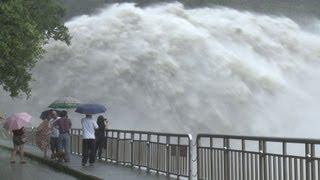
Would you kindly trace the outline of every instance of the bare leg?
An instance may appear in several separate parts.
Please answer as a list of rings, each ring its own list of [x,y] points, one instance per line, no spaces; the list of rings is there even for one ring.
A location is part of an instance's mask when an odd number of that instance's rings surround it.
[[[44,159],[45,159],[49,158],[47,156],[47,149],[45,149],[44,152]]]
[[[17,152],[18,146],[14,145],[14,147],[12,151],[11,158],[11,163],[14,163],[15,161],[16,154]]]
[[[27,162],[24,160],[24,145],[22,145],[24,144],[20,145],[19,149],[20,147],[20,162],[23,164]]]
[[[48,155],[47,155],[49,147],[49,146],[48,144],[44,150],[44,159],[48,159]]]

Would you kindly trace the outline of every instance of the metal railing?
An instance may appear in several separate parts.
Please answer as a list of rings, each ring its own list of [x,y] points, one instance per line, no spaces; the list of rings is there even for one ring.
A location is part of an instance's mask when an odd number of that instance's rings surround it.
[[[148,172],[163,173],[168,176],[172,176],[178,178],[182,177],[191,178],[191,152],[192,140],[191,135],[185,134],[159,133],[142,131],[121,130],[109,129],[105,131],[106,142],[106,146],[103,158],[106,161],[146,170]],[[71,129],[71,151],[73,154],[80,155],[82,154],[82,129]]]
[[[226,135],[198,134],[196,142],[196,159],[194,160],[197,165],[197,179],[202,180],[303,180],[320,180],[320,140],[314,139],[279,138],[269,137],[235,136]],[[141,131],[119,130],[110,129],[105,131],[105,138],[106,146],[103,155],[103,161],[114,163],[135,168],[143,169],[149,172],[161,173],[171,177],[181,178],[182,177],[192,179],[192,151],[193,151],[191,135],[183,134],[178,134],[160,133]],[[70,131],[71,139],[71,150],[73,154],[82,156],[82,129],[73,129]],[[30,144],[34,144],[34,128],[27,130]]]
[[[318,155],[320,144],[320,140],[308,139],[279,138],[263,137],[237,136],[201,134],[197,135],[197,175],[199,180],[205,179],[212,180],[320,180],[320,159]]]
[[[30,127],[26,128],[26,131],[25,131],[27,138],[28,142],[27,140],[27,144],[34,145],[36,144],[35,139],[35,134],[36,128],[34,127]]]

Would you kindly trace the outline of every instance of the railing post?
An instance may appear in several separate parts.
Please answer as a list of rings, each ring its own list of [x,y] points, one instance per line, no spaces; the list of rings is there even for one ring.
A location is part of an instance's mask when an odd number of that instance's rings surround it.
[[[208,137],[210,138],[209,146],[210,144],[210,167],[213,167],[214,158],[213,153],[213,138],[212,137]],[[211,172],[211,178],[213,178],[213,172]]]
[[[150,137],[151,139],[150,135],[151,136],[149,132],[147,135],[147,158],[146,156],[147,160],[147,173],[151,172],[150,171]]]
[[[116,145],[116,163],[118,163],[118,160],[119,156],[118,158],[119,154],[119,131],[117,131]]]
[[[114,132],[112,129],[111,133],[110,144],[110,158],[111,162],[114,162],[114,158],[113,160],[114,154],[113,155],[114,144],[113,146],[114,142]]]
[[[315,162],[313,158],[315,157],[315,146],[314,144],[310,144],[311,152],[310,162],[311,164],[311,179],[314,180],[316,179],[316,175]],[[318,177],[319,178],[320,180],[320,177]]]
[[[78,134],[77,140],[78,140],[77,148],[78,150],[77,154],[80,155],[80,129],[76,130],[78,131],[77,135]]]
[[[230,179],[229,174],[229,139],[227,138],[222,139],[225,141],[223,141],[224,151],[224,176],[225,180],[229,180]]]
[[[69,131],[70,137],[70,153],[73,154],[73,145],[72,147],[73,143],[73,138],[72,131],[74,130],[70,129]]]
[[[245,169],[245,156],[246,146],[245,139],[241,139],[241,146],[242,154],[241,158],[242,166],[241,164],[242,168],[242,180],[246,180]],[[259,164],[260,169],[259,167],[260,173],[260,180],[262,180],[261,175],[262,170],[261,172],[261,167]]]
[[[197,172],[197,179],[203,178],[201,177],[200,176],[200,159],[199,155],[200,155],[199,149],[201,145],[201,136],[197,135],[196,146],[196,156]]]
[[[267,168],[266,151],[267,151],[266,147],[267,149],[266,145],[266,141],[262,141],[263,149],[262,148],[263,152],[264,166],[264,180],[267,180],[267,171],[268,173]]]
[[[138,148],[138,166],[140,170],[141,168],[141,145],[142,135],[139,131],[139,135]]]
[[[311,160],[310,160],[312,156],[311,153],[312,155],[311,151],[311,147],[310,144],[306,143],[305,145],[305,149],[306,165],[306,180],[310,180],[311,178],[310,173],[311,167],[310,169],[310,164]]]
[[[134,156],[133,158],[134,154],[134,134],[132,131],[131,135],[131,139],[130,143],[131,149],[131,158],[130,156],[131,160],[131,166],[132,168],[134,163],[133,160]]]
[[[124,132],[124,136],[122,142],[123,140],[123,161],[122,159],[123,165],[126,165],[126,142],[127,132]]]
[[[105,143],[104,141],[105,145],[105,161],[108,162],[108,130],[105,130],[104,134],[105,136],[104,135],[105,139]]]
[[[193,148],[192,143],[192,135],[190,134],[189,133],[188,138],[189,153],[189,160],[188,164],[189,162],[189,168],[188,166],[189,172],[189,178],[187,179],[192,180],[192,148],[193,150],[192,146]]]
[[[166,175],[169,176],[169,172],[170,168],[169,170],[170,160],[170,154],[169,149],[170,151],[170,147],[169,143],[170,145],[170,140],[168,134],[166,137]]]
[[[283,142],[282,145],[283,162],[283,180],[286,180],[287,178],[287,156],[286,158],[287,154],[287,143],[285,142]]]
[[[259,149],[260,159],[259,166],[260,176],[260,180],[267,180],[266,175],[267,175],[266,172],[267,174],[267,169],[265,157],[265,142],[261,140],[259,140]]]
[[[177,173],[176,171],[177,175],[177,179],[179,179],[180,175],[180,163],[179,165],[180,161],[179,163],[180,159],[180,137],[179,136],[177,137],[178,139],[177,145],[175,151],[176,149],[176,165]]]
[[[31,145],[34,145],[34,127],[32,127],[31,130]]]
[[[155,159],[157,159],[156,163],[157,162],[156,166],[157,172],[156,170],[157,174],[159,173],[159,169],[160,157],[160,153],[159,149],[160,145],[159,146],[160,138],[158,134],[157,136],[157,144],[156,148],[157,146],[156,150],[157,154],[157,158]]]

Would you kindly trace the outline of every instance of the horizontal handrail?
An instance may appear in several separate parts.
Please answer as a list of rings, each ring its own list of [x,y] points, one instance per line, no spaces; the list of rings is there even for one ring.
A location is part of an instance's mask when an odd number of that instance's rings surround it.
[[[231,177],[236,180],[242,180],[253,176],[258,180],[267,180],[266,178],[270,176],[276,176],[282,179],[297,178],[300,180],[309,180],[320,179],[320,160],[318,152],[320,145],[320,139],[255,136],[226,135],[222,134],[208,134],[202,133],[197,135],[195,147],[192,143],[192,136],[189,134],[169,133],[133,130],[107,129],[105,135],[106,150],[104,154],[105,161],[111,162],[141,169],[158,173],[163,173],[168,176],[192,178],[192,162],[197,163],[197,170],[196,172],[198,179],[209,179],[230,180]],[[71,129],[71,149],[74,154],[81,155],[81,129]],[[290,144],[298,145],[301,149],[288,149],[288,147],[293,148]],[[192,155],[193,149],[196,149],[196,158],[193,162]],[[271,152],[272,148],[277,146],[278,153]],[[34,140],[34,128],[30,133]],[[252,167],[249,175],[246,169]],[[292,154],[293,151],[300,155]],[[251,149],[255,146],[255,150]]]
[[[106,161],[138,168],[144,168],[148,172],[153,171],[157,173],[163,173],[170,177],[175,176],[176,178],[185,177],[191,179],[192,175],[191,169],[192,169],[191,161],[192,143],[192,136],[188,134],[168,133],[145,131],[130,130],[108,129],[105,132],[105,143],[106,148],[103,159]],[[81,155],[81,140],[82,129],[71,129],[70,133],[71,135],[71,150],[73,154]]]
[[[197,139],[197,175],[198,179],[240,180],[251,179],[254,177],[255,180],[289,180],[293,179],[300,180],[311,180],[320,179],[320,158],[316,156],[316,146],[320,146],[320,139],[314,139],[291,138],[271,137],[245,136],[215,134],[198,134]],[[288,148],[289,144],[300,146],[300,149],[291,147],[289,154]],[[256,151],[251,150],[255,146]],[[275,149],[277,149],[277,153],[273,152]],[[293,155],[296,153],[301,154],[302,155]],[[237,142],[233,140],[240,140]]]
[[[161,132],[145,131],[132,130],[128,130],[112,129],[107,129],[107,131],[121,132],[130,133],[135,133],[146,134],[150,134],[164,136],[172,136],[183,137],[187,137],[192,139],[192,136],[189,134],[173,133],[165,133]],[[76,128],[71,129],[74,130],[80,130],[82,129]]]
[[[249,140],[254,140],[258,141],[260,140],[264,141],[277,142],[298,143],[305,143],[316,144],[320,144],[320,139],[304,138],[294,138],[276,137],[258,136],[246,136],[234,135],[216,134],[198,134],[197,136],[197,140],[200,138],[206,138],[204,137],[211,138],[209,137],[216,138],[226,138],[230,139]]]

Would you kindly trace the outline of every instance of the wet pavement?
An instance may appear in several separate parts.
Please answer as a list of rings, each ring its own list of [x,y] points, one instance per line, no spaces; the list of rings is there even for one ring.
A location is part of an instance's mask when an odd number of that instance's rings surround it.
[[[94,176],[100,179],[125,180],[152,180],[156,179],[161,180],[168,179],[166,176],[147,173],[143,170],[140,170],[110,163],[102,162],[97,162],[92,166],[87,166],[85,167],[81,166],[81,157],[75,156],[76,155],[71,155],[70,163],[62,163],[61,165],[76,171],[92,176]],[[46,165],[42,165],[35,162],[29,162],[26,167],[33,166],[34,164],[38,165],[39,171],[45,172],[45,174],[41,173],[36,176],[40,178],[35,178],[33,174],[37,173],[27,173],[27,171],[23,169],[24,167],[18,163],[15,168],[8,170],[4,170],[0,168],[0,174],[5,173],[7,178],[12,179],[10,174],[14,174],[17,172],[17,177],[20,177],[26,174],[26,180],[30,179],[41,179],[50,180],[51,177],[56,180],[65,178],[63,177],[54,176],[56,172],[50,169],[50,167]],[[25,151],[34,156],[40,157],[44,156],[42,152],[34,146],[29,145],[25,145]],[[5,166],[10,167],[9,160],[9,153],[2,155],[1,163],[0,167]],[[0,140],[0,145],[7,147],[12,147],[12,142],[5,140]],[[30,168],[30,172],[38,172],[37,168]],[[0,148],[1,151],[6,151],[1,148]],[[51,171],[53,171],[52,175]],[[1,180],[3,179],[0,177]]]
[[[10,152],[7,150],[0,148],[0,179],[3,180],[55,180],[59,179],[68,180],[76,180],[76,178],[54,170],[54,169],[40,163],[36,161],[33,161],[27,158],[26,159],[27,163],[25,164],[20,164],[19,161],[19,157],[17,157],[16,162],[15,164],[11,164],[10,161]]]

